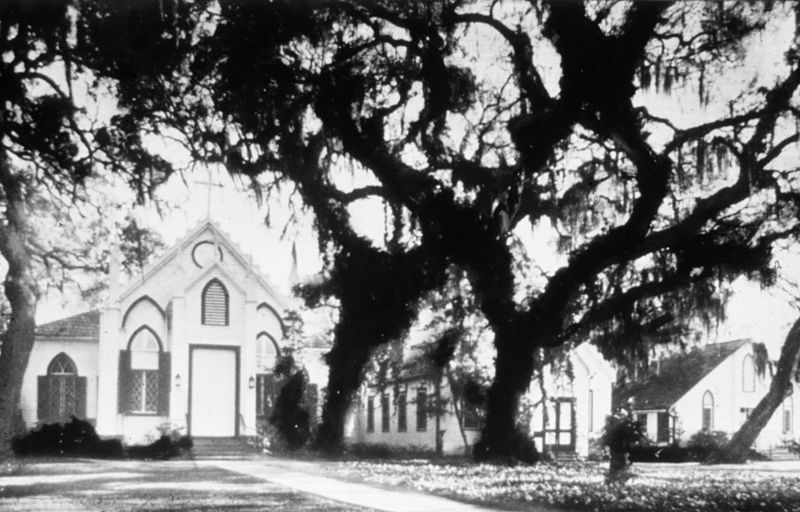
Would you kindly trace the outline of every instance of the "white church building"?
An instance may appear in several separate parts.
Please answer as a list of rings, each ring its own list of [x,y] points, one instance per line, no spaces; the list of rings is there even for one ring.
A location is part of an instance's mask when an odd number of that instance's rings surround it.
[[[288,346],[283,319],[290,305],[213,221],[205,220],[125,286],[120,286],[118,264],[112,263],[110,297],[103,308],[39,326],[23,384],[20,404],[26,426],[68,420],[71,415],[93,421],[100,436],[121,438],[125,443],[140,443],[154,438],[161,429],[176,429],[196,437],[233,437],[254,435],[263,408],[265,384],[278,353]],[[316,361],[306,361],[319,368],[320,350],[305,353]]]

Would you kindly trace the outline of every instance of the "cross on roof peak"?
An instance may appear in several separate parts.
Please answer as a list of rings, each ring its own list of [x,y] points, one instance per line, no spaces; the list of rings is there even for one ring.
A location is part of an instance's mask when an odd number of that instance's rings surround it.
[[[206,219],[211,219],[211,208],[212,204],[211,200],[212,196],[212,189],[216,187],[221,189],[226,187],[218,180],[214,181],[212,175],[212,171],[209,167],[207,170],[208,174],[208,178],[207,181],[199,180],[194,180],[195,184],[207,187],[207,200]]]

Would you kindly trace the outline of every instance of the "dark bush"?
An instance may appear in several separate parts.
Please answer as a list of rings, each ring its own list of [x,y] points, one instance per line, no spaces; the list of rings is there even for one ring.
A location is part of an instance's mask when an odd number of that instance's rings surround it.
[[[12,451],[19,456],[43,455],[50,456],[75,456],[99,458],[121,458],[123,453],[122,446],[118,440],[101,440],[89,422],[72,417],[71,421],[65,424],[45,424],[23,436],[15,438],[12,442]]]
[[[276,400],[272,415],[269,420],[276,430],[278,435],[278,448],[282,446],[290,450],[297,450],[303,447],[308,441],[311,435],[310,414],[304,406],[304,400],[306,384],[306,377],[304,371],[298,370],[287,379],[281,388]]]
[[[162,435],[158,440],[148,445],[133,445],[128,448],[127,453],[129,458],[136,459],[162,460],[166,460],[190,453],[193,443],[189,436],[182,436],[176,440],[167,435]]]
[[[727,443],[729,438],[726,433],[719,431],[708,432],[702,431],[692,436],[685,446],[674,444],[666,446],[634,446],[630,453],[630,461],[635,462],[668,462],[672,463],[693,462],[705,462],[718,455]],[[766,460],[765,456],[751,449],[748,459],[753,460]]]
[[[429,459],[435,457],[435,452],[432,448],[428,448],[423,446],[393,446],[381,443],[355,443],[347,447],[346,452],[346,457],[358,459],[396,460],[409,459]]]
[[[489,461],[513,465],[520,462],[527,464],[534,464],[540,460],[541,456],[537,449],[533,440],[525,433],[516,429],[506,441],[504,445],[508,447],[508,451],[497,457],[487,458],[488,448],[488,441],[482,437],[473,447],[473,455],[477,459],[483,461]]]
[[[647,443],[647,438],[640,423],[636,421],[625,411],[608,416],[599,442],[609,449],[609,465],[608,482],[623,481],[627,478],[627,470],[631,462],[630,454],[634,448]]]

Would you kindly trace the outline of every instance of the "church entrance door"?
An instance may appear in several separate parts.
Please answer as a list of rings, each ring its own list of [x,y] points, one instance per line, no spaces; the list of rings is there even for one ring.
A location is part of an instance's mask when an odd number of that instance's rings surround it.
[[[237,421],[238,409],[238,377],[239,355],[237,347],[210,346],[192,346],[190,350],[190,383],[189,426],[190,434],[195,437],[230,437],[238,435]]]

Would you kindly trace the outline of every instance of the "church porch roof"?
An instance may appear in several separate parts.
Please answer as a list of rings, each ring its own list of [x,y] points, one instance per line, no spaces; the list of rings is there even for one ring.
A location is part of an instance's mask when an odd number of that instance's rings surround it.
[[[100,310],[93,310],[36,326],[35,335],[42,338],[84,338],[99,339],[100,327]]]

